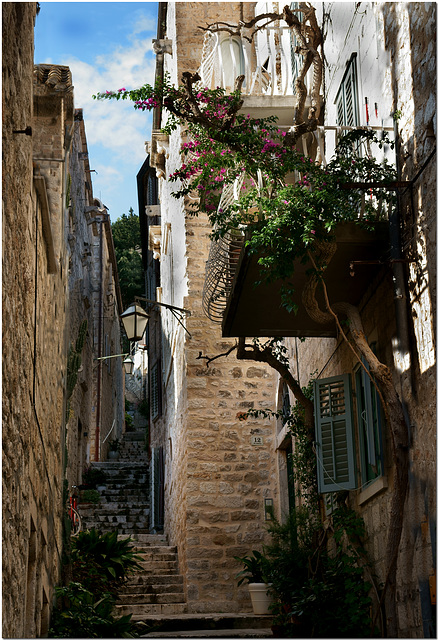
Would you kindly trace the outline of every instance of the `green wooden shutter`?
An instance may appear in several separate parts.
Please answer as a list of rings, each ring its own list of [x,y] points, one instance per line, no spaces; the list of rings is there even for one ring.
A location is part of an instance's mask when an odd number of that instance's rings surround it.
[[[353,55],[349,62],[338,93],[335,101],[337,112],[337,124],[340,126],[346,126],[355,127],[359,125],[358,100],[358,89],[356,63],[356,54]]]
[[[367,445],[368,461],[372,466],[376,466],[375,438],[374,433],[374,423],[372,395],[371,382],[368,374],[361,368],[362,383],[364,391],[365,406],[363,410],[365,412],[364,421],[367,437]],[[362,361],[367,370],[369,371],[369,365],[363,357]]]
[[[314,382],[316,444],[317,450],[317,470],[319,493],[326,493],[356,488],[356,482],[354,444],[351,404],[351,384],[349,374],[320,380]]]

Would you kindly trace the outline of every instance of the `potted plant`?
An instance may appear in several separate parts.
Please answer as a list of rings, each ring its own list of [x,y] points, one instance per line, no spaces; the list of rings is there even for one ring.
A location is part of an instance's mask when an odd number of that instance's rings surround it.
[[[111,459],[118,459],[119,455],[120,442],[118,438],[116,438],[109,443],[109,447],[108,458]]]
[[[97,486],[104,485],[106,481],[106,476],[105,472],[101,469],[93,467],[90,465],[85,467],[82,476],[82,483],[79,487],[79,489],[96,489]]]
[[[235,577],[239,579],[238,586],[247,581],[254,613],[257,615],[265,615],[270,613],[270,607],[273,601],[270,592],[269,594],[270,584],[269,580],[270,574],[270,561],[261,552],[254,550],[251,555],[240,557],[235,556],[235,559],[242,563],[244,567]]]

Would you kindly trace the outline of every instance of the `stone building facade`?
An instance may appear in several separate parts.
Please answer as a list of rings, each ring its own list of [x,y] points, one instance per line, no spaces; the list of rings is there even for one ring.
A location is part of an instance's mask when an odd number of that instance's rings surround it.
[[[163,484],[154,483],[156,511],[165,504],[162,524],[172,544],[177,544],[181,572],[184,576],[188,607],[191,612],[237,612],[250,610],[249,595],[245,589],[237,587],[235,576],[240,568],[233,556],[243,556],[260,547],[266,539],[265,500],[276,500],[277,489],[276,476],[275,440],[272,422],[250,420],[241,423],[236,415],[258,404],[271,408],[275,398],[275,376],[267,366],[237,360],[234,353],[207,366],[198,354],[211,356],[227,351],[235,342],[221,338],[221,330],[206,318],[202,309],[202,294],[206,261],[210,245],[210,226],[205,216],[191,217],[188,213],[189,202],[183,203],[172,198],[172,186],[162,178],[177,168],[182,137],[179,130],[167,140],[156,133],[164,123],[156,114],[151,149],[152,167],[142,167],[140,185],[144,256],[148,247],[149,280],[147,297],[185,309],[191,314],[182,314],[184,329],[172,313],[164,308],[149,310],[148,344],[151,412],[150,443],[156,476],[162,474]],[[167,13],[161,5],[158,40],[171,40],[171,53],[158,53],[157,73],[168,72],[176,84],[183,72],[198,68],[201,58],[203,41],[197,26],[211,20],[231,18],[243,11],[245,16],[253,15],[254,3],[167,3]],[[168,157],[164,167],[155,154],[164,144]],[[160,209],[147,209],[160,202]],[[158,193],[153,185],[158,175]]]
[[[389,257],[398,259],[386,266],[370,281],[359,306],[368,342],[375,345],[376,354],[390,369],[408,421],[410,442],[409,459],[409,485],[397,571],[398,632],[400,637],[433,637],[435,633],[433,606],[436,562],[436,402],[436,298],[436,163],[435,156],[436,134],[436,59],[433,41],[436,28],[436,5],[387,3],[378,4],[367,3],[359,5],[332,5],[327,16],[319,12],[320,19],[329,22],[324,50],[326,66],[325,125],[339,125],[338,109],[340,90],[353,63],[357,73],[354,87],[357,110],[355,126],[388,126],[397,144],[394,159],[401,180],[411,181],[411,188],[400,193],[395,222],[400,230],[400,253]],[[291,348],[299,365],[301,382],[307,383],[310,372],[317,370],[319,380],[349,373],[352,383],[357,489],[349,492],[348,503],[364,518],[367,534],[366,546],[377,583],[385,582],[387,567],[385,549],[394,480],[394,470],[389,430],[382,427],[381,466],[374,478],[367,475],[361,433],[360,378],[358,361],[340,336],[336,339],[312,339]]]
[[[3,633],[5,637],[34,637],[47,634],[54,585],[59,580],[62,550],[62,507],[65,410],[64,382],[66,370],[67,257],[64,236],[62,203],[64,183],[65,136],[73,124],[73,100],[68,80],[58,93],[50,113],[46,110],[44,89],[36,87],[34,104],[33,30],[36,11],[35,3],[5,3],[3,7],[3,367]],[[51,131],[46,130],[48,146],[36,132],[45,129],[47,118],[54,121]],[[29,128],[31,135],[15,132]]]
[[[124,377],[121,357],[97,359],[121,353],[120,322],[119,315],[123,311],[110,223],[106,208],[93,194],[84,119],[82,109],[76,109],[67,181],[68,186],[66,232],[69,256],[69,348],[74,348],[84,322],[87,330],[79,368],[67,411],[67,449],[72,460],[67,469],[69,486],[80,484],[83,471],[95,459],[97,450],[99,460],[107,458],[109,442],[116,437],[120,437],[124,426]]]
[[[382,267],[371,274],[358,304],[368,339],[380,360],[390,368],[411,429],[409,486],[397,574],[397,625],[399,637],[434,637],[433,609],[436,556],[436,404],[436,347],[435,343],[436,245],[436,114],[435,4],[366,3],[316,4],[317,16],[325,34],[324,118],[318,135],[325,136],[324,151],[328,158],[333,147],[333,133],[338,126],[386,128],[397,144],[392,160],[397,166],[400,180],[411,181],[407,189],[401,192],[391,222],[400,238]],[[190,310],[184,321],[189,336],[168,312],[162,312],[152,338],[151,356],[161,361],[151,389],[151,398],[159,386],[157,412],[151,419],[151,446],[164,452],[164,528],[178,547],[190,611],[205,611],[211,605],[223,611],[245,610],[245,595],[235,589],[233,557],[261,545],[264,539],[264,498],[272,498],[279,515],[289,509],[287,454],[293,445],[281,426],[257,421],[240,424],[235,418],[237,411],[249,408],[282,408],[286,394],[283,383],[270,369],[235,360],[233,353],[206,366],[199,354],[218,355],[233,345],[202,314],[201,299],[210,228],[205,217],[189,218],[181,200],[175,201],[165,177],[175,170],[182,138],[179,129],[167,139],[157,132],[164,121],[160,110],[155,111],[149,161],[159,177],[159,217],[153,221],[145,215],[145,228],[149,230],[149,245],[160,257],[159,293],[163,301]],[[390,437],[381,420],[359,364],[341,336],[331,338],[317,332],[303,343],[293,337],[287,339],[291,369],[303,387],[315,379],[315,389],[340,377],[351,382],[351,443],[353,487],[343,499],[364,518],[367,532],[366,546],[376,585],[385,581],[388,560],[384,557],[394,479]],[[199,70],[203,54],[203,35],[197,27],[220,20],[233,24],[257,13],[278,9],[277,3],[164,3],[160,6],[157,51],[157,76],[166,71],[177,85],[183,72]],[[282,124],[292,124],[294,96],[263,96],[245,98],[244,109],[287,118]],[[259,67],[269,69],[268,39],[247,54],[256,56]],[[320,496],[329,515],[338,486]],[[373,434],[363,425],[364,415],[373,415],[380,428]],[[263,448],[250,446],[252,435],[263,437]],[[364,450],[364,437],[375,440],[373,447]],[[283,34],[276,39],[277,52]]]
[[[97,223],[89,224],[104,207],[93,199],[89,174],[81,156],[87,149],[83,125],[75,115],[71,73],[67,66],[34,65],[33,34],[37,3],[3,3],[3,162],[2,169],[3,239],[3,359],[2,486],[3,508],[3,637],[45,637],[49,628],[55,586],[61,580],[65,487],[80,482],[82,466],[94,453],[86,445],[86,428],[92,438],[94,369],[97,352],[96,324],[92,310],[100,272],[96,265]],[[111,250],[109,222],[105,225],[104,293],[113,295],[104,300],[112,315],[105,330],[113,342],[109,347],[119,354],[119,335],[117,277]],[[69,380],[68,357],[70,345],[76,341],[83,318],[88,318],[88,330],[82,355],[82,367],[72,395],[67,394]],[[107,404],[123,407],[123,388],[120,363],[118,377],[112,374],[109,391],[103,400]],[[104,416],[103,437],[111,427],[114,412],[111,406],[111,416]],[[118,430],[122,427],[123,412],[118,407]]]

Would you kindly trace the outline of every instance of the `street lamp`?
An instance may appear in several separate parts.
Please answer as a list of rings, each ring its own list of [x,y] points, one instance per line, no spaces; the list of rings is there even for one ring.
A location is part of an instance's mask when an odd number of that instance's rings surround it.
[[[128,356],[123,362],[123,364],[125,371],[126,374],[132,374],[133,372],[134,365],[134,361],[131,356]]]
[[[138,304],[134,303],[120,316],[127,336],[128,340],[136,342],[142,339],[149,317],[149,315]]]

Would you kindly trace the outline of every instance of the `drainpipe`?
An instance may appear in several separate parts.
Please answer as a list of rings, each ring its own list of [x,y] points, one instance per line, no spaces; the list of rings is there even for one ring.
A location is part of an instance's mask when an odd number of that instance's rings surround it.
[[[103,219],[100,219],[99,248],[99,303],[98,326],[98,358],[101,358],[102,354],[102,331],[103,309],[103,287],[102,283],[103,275]],[[96,420],[95,445],[95,461],[99,462],[100,434],[101,395],[102,360],[98,359],[97,382],[97,397]]]
[[[97,213],[102,217],[92,220],[100,225],[99,236],[99,300],[98,323],[98,337],[97,358],[102,357],[102,335],[103,313],[103,239],[104,223],[110,218],[101,202],[101,207],[93,206],[84,208],[86,212],[93,212]],[[102,367],[102,360],[98,360],[97,368],[96,409],[95,451],[94,461],[98,463],[100,456],[100,434],[101,412],[101,389]]]

